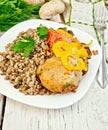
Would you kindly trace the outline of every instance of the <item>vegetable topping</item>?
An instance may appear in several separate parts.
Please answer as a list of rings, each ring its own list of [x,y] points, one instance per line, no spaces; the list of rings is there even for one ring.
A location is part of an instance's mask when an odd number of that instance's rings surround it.
[[[62,63],[66,69],[71,70],[82,70],[87,71],[87,64],[88,54],[86,50],[81,44],[72,42],[73,43],[69,43],[64,41],[59,41],[55,43],[52,48],[53,51],[57,58],[58,57],[60,58]],[[71,62],[72,60],[72,64]]]

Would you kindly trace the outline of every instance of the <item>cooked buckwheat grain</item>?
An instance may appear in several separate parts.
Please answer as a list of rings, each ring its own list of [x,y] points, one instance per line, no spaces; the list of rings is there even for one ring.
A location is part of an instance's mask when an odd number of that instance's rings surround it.
[[[48,47],[47,41],[46,39],[42,40],[40,40],[37,32],[36,29],[28,29],[28,30],[24,32],[20,32],[16,39],[11,43],[7,44],[7,45],[5,48],[6,51],[4,52],[0,52],[0,67],[1,75],[4,75],[6,80],[9,80],[11,84],[12,83],[15,88],[19,89],[19,91],[25,94],[33,95],[40,94],[40,95],[47,94],[51,94],[51,92],[43,87],[41,83],[37,77],[36,74],[37,67],[45,62],[45,60],[52,56],[52,55],[49,50],[49,45]],[[15,53],[15,52],[11,50],[11,46],[18,40],[20,40],[22,39],[21,36],[24,36],[33,38],[36,42],[34,50],[30,53],[29,57],[25,58],[23,56],[23,52],[21,53]]]

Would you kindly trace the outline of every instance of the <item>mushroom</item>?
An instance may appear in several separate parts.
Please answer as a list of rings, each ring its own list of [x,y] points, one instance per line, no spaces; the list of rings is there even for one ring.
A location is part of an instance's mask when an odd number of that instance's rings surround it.
[[[50,19],[54,16],[58,14],[59,14],[63,13],[65,9],[65,5],[63,1],[61,0],[52,0],[48,2],[47,2],[41,6],[40,11],[39,9],[39,14],[41,19]]]
[[[36,5],[37,4],[41,4],[41,5],[46,1],[44,0],[24,0],[26,3]]]

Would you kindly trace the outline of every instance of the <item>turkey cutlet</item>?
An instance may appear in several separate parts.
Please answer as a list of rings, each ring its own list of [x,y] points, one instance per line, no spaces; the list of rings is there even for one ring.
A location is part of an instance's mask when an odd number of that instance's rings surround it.
[[[65,69],[65,68],[62,64],[60,59],[56,57],[51,57],[51,58],[46,60],[46,62],[42,65],[39,66],[37,70],[37,75],[39,78],[43,86],[49,90],[54,93],[65,93],[71,91],[75,91],[77,88],[82,77],[82,71],[72,71]]]

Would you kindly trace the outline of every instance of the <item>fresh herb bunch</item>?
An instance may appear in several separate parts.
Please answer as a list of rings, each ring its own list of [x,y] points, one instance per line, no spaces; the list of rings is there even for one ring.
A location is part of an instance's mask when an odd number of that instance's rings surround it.
[[[26,3],[22,0],[0,0],[0,31],[6,31],[10,28],[18,23],[26,20],[32,18],[39,18],[39,10],[41,6],[42,5],[31,5]]]

